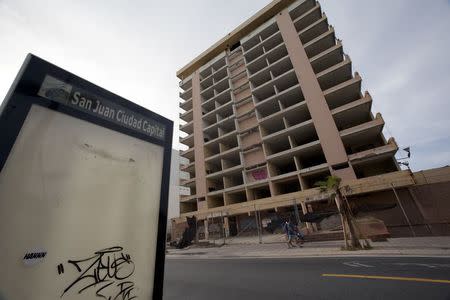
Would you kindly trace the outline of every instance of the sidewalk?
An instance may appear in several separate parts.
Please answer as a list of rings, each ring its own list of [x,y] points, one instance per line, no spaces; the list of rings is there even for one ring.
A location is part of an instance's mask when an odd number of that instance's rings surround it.
[[[283,235],[273,235],[270,239],[264,238],[264,244],[259,244],[258,237],[238,238],[240,239],[230,240],[230,243],[222,246],[200,247],[192,246],[185,249],[168,249],[167,258],[188,258],[203,259],[226,258],[278,258],[301,257],[352,256],[445,256],[450,257],[450,237],[428,237],[406,238],[392,238],[385,242],[371,242],[373,249],[369,250],[347,251],[340,250],[343,245],[343,241],[309,242],[305,243],[301,248],[288,249],[286,243],[282,243],[284,239]],[[216,245],[220,245],[222,241],[216,241]]]

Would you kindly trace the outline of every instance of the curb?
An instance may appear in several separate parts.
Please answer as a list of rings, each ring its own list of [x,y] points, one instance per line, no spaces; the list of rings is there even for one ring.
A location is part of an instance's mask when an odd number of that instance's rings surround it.
[[[382,258],[387,257],[406,257],[429,258],[449,258],[450,260],[450,255],[446,254],[440,255],[429,255],[407,254],[400,254],[395,254],[344,254],[322,255],[304,255],[274,256],[269,255],[265,256],[241,256],[237,255],[219,256],[195,255],[186,255],[172,254],[166,255],[166,259],[191,260],[218,260],[241,259],[298,259],[305,258],[303,259],[312,258],[338,258],[361,257],[378,257]]]

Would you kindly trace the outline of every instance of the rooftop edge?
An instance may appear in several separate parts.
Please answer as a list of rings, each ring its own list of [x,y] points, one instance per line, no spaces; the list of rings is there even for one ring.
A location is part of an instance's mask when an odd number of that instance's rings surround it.
[[[190,75],[195,71],[225,50],[230,46],[234,44],[250,33],[258,27],[263,24],[271,18],[277,13],[296,1],[297,0],[273,0],[273,1],[260,10],[228,34],[192,60],[186,65],[177,71],[176,76],[182,80]]]

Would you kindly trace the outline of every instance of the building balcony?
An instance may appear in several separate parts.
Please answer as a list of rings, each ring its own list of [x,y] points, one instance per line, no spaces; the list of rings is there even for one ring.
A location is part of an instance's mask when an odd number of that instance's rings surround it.
[[[273,63],[263,68],[249,77],[249,81],[250,81],[252,85],[252,89],[253,89],[261,85],[270,81],[275,77],[280,75],[288,71],[293,68],[292,64],[288,55],[286,55]]]
[[[318,140],[292,148],[288,149],[284,151],[273,154],[267,156],[267,161],[273,162],[275,163],[280,162],[287,158],[290,158],[294,156],[303,156],[314,155],[316,152],[321,151],[321,146],[319,140]]]
[[[218,145],[219,143],[228,144],[235,142],[236,142],[237,129],[232,131],[221,135],[213,139],[207,141],[204,145],[207,146]]]
[[[180,195],[180,202],[196,202],[197,195]]]
[[[223,65],[220,69],[211,74],[207,77],[201,80],[200,85],[201,89],[204,90],[205,90],[211,87],[216,83],[222,80],[227,77],[228,74],[227,69],[227,65]]]
[[[378,160],[388,158],[394,156],[398,149],[398,145],[396,143],[394,139],[390,139],[386,145],[377,147],[349,155],[348,158],[351,161],[352,165],[364,164],[370,161]]]
[[[289,124],[293,124],[311,119],[311,117],[305,100],[304,100],[285,108],[279,105],[275,106],[271,112],[267,116],[259,118],[260,125],[271,126],[266,124],[275,119],[280,119],[285,118]],[[267,109],[264,113],[268,113]]]
[[[310,58],[310,62],[313,69],[316,74],[343,61],[344,57],[342,42],[338,40],[335,45],[316,55]]]
[[[194,135],[193,133],[187,136],[179,139],[180,143],[181,143],[189,147],[190,148],[192,148],[194,145]]]
[[[320,86],[322,90],[326,90],[338,85],[339,84],[352,79],[352,66],[350,58],[346,54],[343,61],[339,63],[324,70],[316,75]]]
[[[304,137],[304,138],[316,136],[316,133],[314,125],[312,120],[310,119],[308,120],[273,133],[262,137],[262,140],[265,142],[277,143],[281,139],[286,137],[290,135],[299,135]]]
[[[384,120],[379,112],[374,119],[370,121],[352,127],[344,130],[341,130],[340,133],[341,138],[345,146],[347,147],[353,144],[362,144],[373,141],[376,141],[379,137],[381,133],[384,126]]]
[[[217,95],[211,99],[203,103],[202,102],[202,106],[203,114],[205,115],[214,110],[219,106],[223,105],[231,101],[232,100],[231,93],[231,88],[230,88]]]
[[[270,36],[266,39],[260,43],[256,45],[244,53],[244,56],[247,63],[249,63],[256,59],[265,53],[269,51],[278,45],[283,42],[283,40],[280,32],[276,31]]]
[[[195,187],[195,182],[196,178],[192,178],[188,179],[181,179],[180,181],[180,185],[186,187]]]
[[[267,116],[273,113],[277,109],[278,103],[285,107],[290,106],[302,101],[304,98],[301,91],[299,83],[295,85],[272,96],[263,100],[264,101],[260,101],[254,98],[255,106],[261,117]]]
[[[184,120],[185,122],[189,122],[193,120],[193,109],[191,109],[183,113],[180,113],[179,115],[180,119]]]
[[[355,73],[354,78],[350,79],[324,91],[324,95],[328,105],[331,110],[361,98],[361,84],[362,80],[358,73]]]
[[[218,56],[207,63],[203,65],[203,66],[200,70],[200,81],[202,81],[215,73],[220,70],[225,66],[226,66],[226,56],[225,52],[220,53]]]
[[[211,123],[217,121],[215,117],[216,114],[222,115],[220,114],[230,115],[233,113],[233,109],[232,104],[233,102],[230,97],[229,101],[225,103],[221,104],[218,102],[214,103],[217,105],[214,109],[203,115],[203,120],[204,120]]]
[[[232,148],[210,156],[205,157],[205,162],[209,162],[220,161],[220,159],[227,159],[235,157],[238,157],[239,159],[239,150],[240,150],[238,146],[236,146]]]
[[[369,93],[366,92],[364,97],[333,109],[331,112],[334,120],[339,131],[353,126],[359,124],[366,122],[371,115],[371,111],[372,99]]]
[[[288,53],[286,47],[283,42],[278,45],[269,51],[266,52],[251,62],[247,64],[247,68],[250,74],[251,75],[257,72],[267,66],[275,62],[281,58],[285,57]]]
[[[189,99],[185,101],[180,102],[180,108],[181,108],[186,111],[191,110],[193,107],[193,102],[191,97],[190,99]]]
[[[297,179],[298,181],[298,175],[299,171],[296,170],[288,173],[286,173],[279,175],[275,175],[277,176],[270,177],[270,181],[275,182],[281,182],[288,181],[292,179]]]
[[[336,45],[336,41],[334,28],[330,25],[328,31],[322,34],[305,44],[304,43],[304,48],[308,57],[311,58],[332,47]]]
[[[223,191],[224,193],[225,205],[229,205],[246,202],[247,201],[245,185],[242,184],[240,185],[229,187],[225,187]]]
[[[207,100],[202,103],[202,108],[208,112],[214,109],[215,107],[215,103],[216,101],[223,104],[224,103],[228,102],[231,98],[230,91],[231,93],[231,89],[230,87],[215,95],[211,98]]]
[[[205,103],[207,101],[216,95],[229,88],[230,88],[229,80],[228,76],[226,76],[206,89],[202,91],[201,92],[200,94]]]
[[[271,38],[275,34],[279,31],[278,25],[274,19],[271,19],[273,20],[269,20],[266,24],[264,24],[259,28],[254,31],[253,36],[244,41],[243,40],[242,47],[244,53],[246,53],[258,46],[263,42]]]
[[[179,94],[180,98],[182,98],[184,100],[188,100],[192,98],[192,87],[187,90],[183,92],[180,92]]]
[[[254,97],[258,102],[263,101],[268,98],[280,93],[298,84],[298,82],[295,71],[296,70],[292,69],[282,74],[270,81],[254,89],[252,93]]]
[[[204,128],[204,132],[207,134],[216,130],[219,126],[221,127],[228,132],[236,129],[235,124],[235,116],[234,114],[232,115],[227,117],[221,120],[216,123],[209,125],[208,126]]]
[[[182,151],[180,151],[180,156],[181,156],[188,159],[190,161],[194,161],[195,159],[194,148],[189,148],[189,149]]]
[[[237,174],[241,174],[243,169],[243,166],[241,165],[238,165],[223,169],[207,175],[206,176],[207,179],[219,178],[230,175]]]
[[[179,126],[180,131],[182,131],[188,134],[189,135],[193,133],[193,121],[191,121],[187,123]]]
[[[320,147],[315,151],[303,152],[302,155],[283,155],[279,157],[275,160],[269,161],[270,178],[272,181],[275,180],[283,181],[295,176],[300,175],[308,176],[322,172],[329,169],[326,160],[322,151]]]
[[[182,151],[184,150],[179,150],[178,152],[179,160],[179,164],[180,166],[187,165],[191,162],[189,160],[185,158],[180,156]]]
[[[317,4],[315,0],[306,0],[297,5],[296,6],[297,2],[294,2],[289,9],[289,13],[292,19],[293,20],[297,20],[301,18],[310,10]]]
[[[323,14],[321,18],[316,21],[298,32],[300,40],[301,40],[302,44],[305,44],[309,42],[315,38],[328,31],[329,27],[328,24],[328,20],[325,14]]]
[[[186,91],[191,88],[192,88],[192,75],[188,76],[188,77],[184,79],[179,82],[179,87],[185,91]]]
[[[318,20],[322,17],[322,14],[320,6],[317,2],[316,5],[311,8],[305,12],[301,15],[294,19],[293,20],[294,25],[298,33],[304,29],[312,24]]]
[[[220,113],[215,113],[211,114],[204,118],[203,119],[203,128],[207,128],[221,121],[229,118],[233,116],[234,115],[234,111],[232,106],[224,106],[220,111]]]
[[[328,164],[325,162],[310,167],[302,168],[299,170],[296,169],[291,171],[286,172],[282,172],[282,174],[278,174],[270,177],[270,181],[275,182],[279,182],[288,181],[294,178],[298,178],[299,174],[301,176],[309,176],[317,174],[322,173],[329,170]],[[292,157],[284,157],[277,162],[281,163],[279,162],[284,162],[290,159],[292,159]]]
[[[243,192],[244,193],[245,193],[246,185],[242,184],[240,185],[239,185],[228,187],[220,187],[220,189],[212,191],[207,193],[208,196],[215,196],[227,194],[230,195]],[[228,202],[227,202],[226,205],[233,204]],[[238,201],[241,202],[246,202],[244,201]]]
[[[304,168],[299,171],[299,174],[302,176],[309,176],[314,175],[325,172],[329,170],[328,163],[325,162],[311,167]]]
[[[186,165],[182,165],[180,168],[181,171],[189,173],[195,172],[195,162],[193,161]]]
[[[192,213],[198,211],[197,200],[196,198],[191,198],[191,199],[184,201],[180,202],[180,214]]]

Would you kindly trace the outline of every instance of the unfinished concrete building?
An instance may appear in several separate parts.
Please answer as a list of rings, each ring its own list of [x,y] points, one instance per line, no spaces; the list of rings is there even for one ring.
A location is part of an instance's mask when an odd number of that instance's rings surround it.
[[[190,190],[190,194],[179,197],[181,218],[194,215],[201,221],[224,215],[227,234],[233,235],[253,219],[254,210],[261,211],[268,216],[294,204],[304,213],[314,210],[323,197],[314,184],[330,175],[338,175],[348,187],[348,196],[391,189],[393,181],[398,188],[412,183],[410,173],[400,170],[394,156],[399,148],[393,138],[386,140],[382,133],[384,122],[381,114],[372,112],[372,98],[368,92],[361,90],[362,77],[353,68],[351,58],[345,53],[342,41],[338,39],[319,3],[314,0],[275,0],[197,57],[176,73],[180,80],[181,131],[185,132],[179,141],[188,147],[180,155],[190,161],[179,168],[190,175],[179,183]],[[208,237],[208,226],[204,226],[204,236]]]

